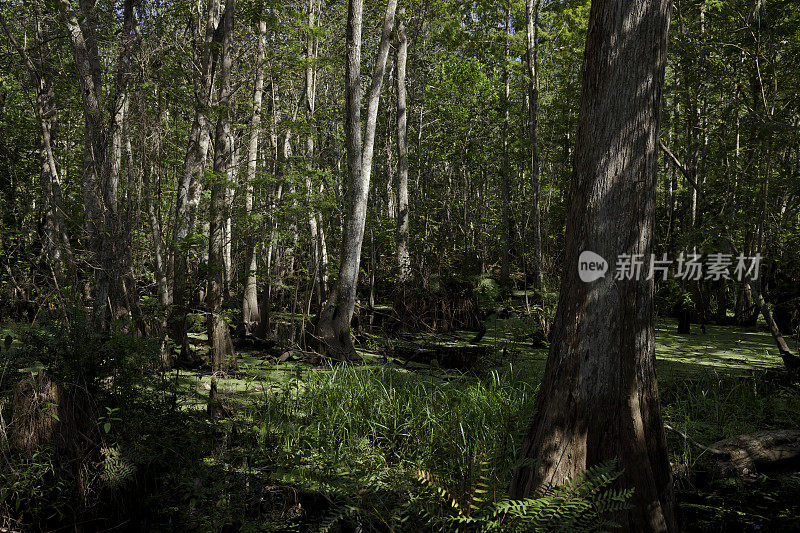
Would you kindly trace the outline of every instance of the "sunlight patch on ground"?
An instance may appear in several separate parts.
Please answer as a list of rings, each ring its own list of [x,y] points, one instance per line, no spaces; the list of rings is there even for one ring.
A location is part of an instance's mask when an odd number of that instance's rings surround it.
[[[677,321],[661,317],[656,324],[656,346],[657,370],[660,381],[702,376],[711,372],[735,374],[782,365],[769,332],[730,326],[707,325],[705,335],[695,323],[691,335],[677,335]],[[239,369],[235,375],[217,379],[220,392],[239,401],[256,398],[262,394],[293,387],[304,387],[309,373],[329,372],[331,367],[326,364],[314,366],[298,361],[281,362],[261,352],[238,352]],[[536,328],[531,318],[525,317],[498,318],[494,315],[485,321],[486,332],[479,344],[489,347],[490,367],[502,368],[509,364],[519,368],[524,367],[530,376],[543,375],[548,349],[537,343],[534,334]],[[470,379],[469,375],[456,371],[452,372],[418,363],[408,363],[383,355],[393,344],[413,342],[446,346],[468,345],[476,332],[461,331],[455,333],[439,335],[421,333],[403,341],[370,334],[366,343],[359,346],[359,352],[363,358],[362,367],[367,368],[390,364],[405,372],[411,372],[434,380]],[[184,372],[182,377],[187,380],[187,385],[194,390],[198,400],[208,395],[211,376]]]
[[[732,373],[778,366],[782,364],[771,335],[765,332],[731,326],[706,325],[706,333],[702,333],[699,325],[693,323],[691,335],[677,335],[677,321],[672,319],[660,319],[656,326],[656,354],[659,374],[676,372],[684,375],[705,370],[714,370]]]

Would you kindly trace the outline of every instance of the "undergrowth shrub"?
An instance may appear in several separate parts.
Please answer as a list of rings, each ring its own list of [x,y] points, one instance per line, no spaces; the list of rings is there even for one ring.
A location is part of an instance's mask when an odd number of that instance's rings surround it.
[[[435,505],[428,505],[424,513],[431,524],[448,531],[503,532],[575,532],[606,531],[621,526],[614,519],[614,515],[630,508],[629,502],[634,489],[616,489],[612,486],[622,473],[615,471],[616,461],[612,460],[592,467],[561,486],[540,488],[532,497],[517,500],[490,498],[490,475],[489,463],[484,461],[474,486],[466,492],[456,494],[450,491],[443,482],[428,472],[418,471],[416,476],[421,485],[428,488]]]
[[[474,292],[479,304],[482,309],[493,309],[499,304],[502,294],[501,288],[497,281],[487,275],[483,275],[477,278],[476,285]]]
[[[28,529],[46,529],[65,522],[113,514],[119,502],[111,503],[132,479],[135,466],[129,459],[125,428],[146,412],[130,409],[145,392],[152,393],[151,377],[158,364],[158,343],[127,333],[124,323],[106,332],[97,332],[84,313],[79,311],[68,315],[68,320],[44,320],[37,324],[18,328],[19,342],[0,353],[0,367],[21,370],[4,372],[0,384],[0,438],[0,515],[9,527]]]
[[[129,331],[129,324],[117,323],[108,331],[98,330],[84,311],[69,312],[69,320],[52,320],[24,328],[20,333],[20,344],[13,356],[17,362],[29,365],[33,368],[44,368],[56,379],[65,383],[80,383],[92,387],[102,387],[116,394],[123,394],[140,381],[143,374],[150,373],[158,367],[159,359],[160,340],[139,337]]]

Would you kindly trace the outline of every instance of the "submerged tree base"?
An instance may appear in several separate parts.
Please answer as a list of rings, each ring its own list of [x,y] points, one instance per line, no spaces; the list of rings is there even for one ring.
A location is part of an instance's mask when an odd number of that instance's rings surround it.
[[[343,317],[339,311],[339,306],[334,304],[325,304],[315,323],[314,334],[318,350],[321,354],[341,362],[358,362],[363,359],[357,353],[351,337],[349,320],[345,322]]]

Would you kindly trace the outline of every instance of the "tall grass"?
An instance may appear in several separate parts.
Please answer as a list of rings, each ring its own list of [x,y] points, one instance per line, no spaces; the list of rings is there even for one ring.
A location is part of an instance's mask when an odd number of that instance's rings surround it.
[[[800,428],[800,396],[796,387],[783,385],[770,378],[766,372],[758,370],[751,375],[731,375],[714,371],[698,373],[691,379],[679,380],[661,388],[661,395],[665,422],[680,430],[699,442],[708,445],[723,439],[764,429]],[[705,455],[703,450],[674,433],[669,433],[670,449],[675,458],[687,466],[690,472]]]
[[[455,493],[462,493],[473,487],[482,471],[479,465],[488,461],[492,478],[486,480],[493,495],[505,494],[516,455],[520,433],[532,411],[537,380],[509,366],[501,371],[491,371],[485,379],[463,376],[443,379],[389,367],[362,367],[340,366],[285,383],[280,390],[267,393],[247,411],[247,420],[255,435],[262,464],[283,474],[286,480],[313,490],[326,491],[342,499],[363,503],[379,495],[381,505],[397,505],[414,490],[415,472],[420,469],[432,473]]]

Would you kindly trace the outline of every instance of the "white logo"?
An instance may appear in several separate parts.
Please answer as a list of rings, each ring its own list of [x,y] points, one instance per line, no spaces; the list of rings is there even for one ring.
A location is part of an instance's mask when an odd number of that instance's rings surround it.
[[[608,269],[608,264],[604,258],[594,252],[586,250],[581,253],[578,260],[578,270],[580,279],[584,282],[591,282],[605,276]]]

